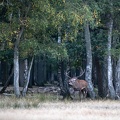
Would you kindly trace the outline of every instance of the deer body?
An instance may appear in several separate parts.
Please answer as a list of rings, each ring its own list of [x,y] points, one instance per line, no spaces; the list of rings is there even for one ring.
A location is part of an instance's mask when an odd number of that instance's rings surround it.
[[[83,98],[86,98],[87,94],[87,88],[88,84],[87,81],[78,79],[80,77],[85,73],[85,69],[84,72],[81,67],[81,74],[79,76],[73,77],[71,77],[67,74],[71,71],[68,72],[68,69],[66,72],[66,76],[69,78],[68,83],[69,81],[68,85],[69,83],[70,87],[71,85],[74,90],[74,92],[77,91],[79,91],[79,96],[81,100],[81,93],[83,96]]]
[[[74,91],[75,93],[75,91],[79,91],[79,94],[81,100],[81,93],[83,96],[83,98],[86,98],[87,93],[87,89],[88,83],[84,80],[80,80],[76,77],[72,77],[74,78],[69,79],[69,85],[71,85],[73,87]]]

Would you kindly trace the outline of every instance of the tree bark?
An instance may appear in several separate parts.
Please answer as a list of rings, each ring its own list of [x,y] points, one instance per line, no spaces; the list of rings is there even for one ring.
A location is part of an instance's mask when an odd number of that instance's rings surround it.
[[[60,85],[61,93],[61,94],[63,97],[63,99],[67,98],[67,99],[71,98],[72,99],[70,95],[68,83],[67,79],[64,73],[65,73],[65,62],[64,59],[63,61],[61,57],[60,66],[58,72],[58,77]],[[61,25],[58,29],[58,44],[61,44],[62,43],[61,34]]]
[[[95,61],[97,74],[97,78],[98,88],[98,94],[102,99],[104,96],[103,85],[102,74],[100,62],[98,57],[97,59],[96,57]]]
[[[26,95],[27,91],[30,78],[30,75],[33,63],[34,57],[33,57],[30,64],[29,69],[28,68],[28,62],[26,58],[25,63],[25,73],[24,71],[25,75],[24,73],[25,80],[25,83],[23,88],[22,95],[24,98]]]
[[[60,84],[61,92],[62,97],[63,95],[63,99],[67,99],[65,98],[69,99],[73,99],[72,98],[70,94],[68,82],[68,80],[64,73],[65,73],[65,65],[64,61],[61,60],[59,74],[58,75]]]
[[[14,92],[16,96],[16,97],[20,97],[19,83],[19,53],[17,44],[15,42],[14,55]]]
[[[19,84],[19,48],[18,50],[20,40],[24,30],[24,26],[22,26],[22,27],[18,36],[18,37],[15,42],[14,47],[14,92],[17,98],[18,97],[19,99],[20,95]]]
[[[19,74],[19,79],[20,87],[23,87],[24,85],[24,71],[25,69],[24,60],[20,60],[19,63],[20,68],[18,69],[20,69],[19,73],[20,75]]]
[[[18,37],[16,36],[17,37],[14,44],[14,92],[16,96],[16,97],[20,97],[19,82],[19,45],[21,37],[24,31],[24,24],[19,23],[21,24],[20,29],[20,33],[19,31]],[[23,9],[27,10],[22,14],[24,14],[24,18],[26,18],[30,9],[31,5],[31,3],[29,3],[29,4],[25,9],[23,6]],[[19,15],[19,20],[20,18],[21,17],[23,17]]]
[[[107,79],[108,81],[107,70],[108,72],[107,67],[107,57],[105,56],[103,60],[103,64],[101,65],[102,67],[102,77],[103,87],[102,85],[103,89],[104,93],[103,91],[103,97],[105,97],[106,99],[107,95],[108,91],[107,93],[108,89],[108,83]]]
[[[86,48],[87,60],[86,71],[85,76],[85,80],[87,80],[88,84],[88,93],[89,93],[91,98],[94,99],[95,97],[95,93],[93,88],[92,79],[92,57],[91,42],[90,36],[89,25],[87,21],[85,24],[85,34]]]
[[[116,68],[115,73],[115,88],[116,98],[119,99],[120,99],[120,54],[118,59]]]
[[[107,60],[108,64],[108,93],[109,91],[108,96],[109,97],[112,99],[116,98],[115,97],[115,92],[113,84],[113,79],[112,70],[112,66],[111,53],[111,48],[112,34],[113,24],[113,20],[111,17],[110,20],[108,27],[108,56]]]

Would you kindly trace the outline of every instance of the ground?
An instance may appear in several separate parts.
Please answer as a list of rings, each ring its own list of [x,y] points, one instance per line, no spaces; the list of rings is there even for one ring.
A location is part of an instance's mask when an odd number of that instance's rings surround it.
[[[67,102],[63,101],[65,102],[45,102],[39,103],[37,108],[33,108],[25,109],[26,108],[17,109],[19,108],[15,109],[11,108],[7,109],[0,109],[0,120],[119,120],[120,116],[120,106],[119,102],[113,101],[94,101],[76,102]]]
[[[56,90],[60,91],[59,90],[57,87],[49,87],[45,88],[39,87],[30,88],[29,90],[29,94],[27,94],[26,98],[21,98],[17,99],[12,92],[13,92],[13,88],[12,87],[8,87],[6,91],[7,93],[8,94],[0,95],[0,120],[80,120],[119,120],[120,116],[120,105],[119,101],[115,100],[94,100],[86,99],[81,101],[79,100],[65,100],[63,101],[58,98]],[[21,88],[20,88],[21,90],[23,89]]]
[[[37,94],[42,93],[51,93],[56,94],[60,92],[60,88],[56,86],[50,85],[48,85],[44,87],[33,86],[32,88],[28,88],[28,94],[34,94],[39,93]],[[4,94],[7,95],[13,95],[14,94],[14,90],[13,86],[8,86],[7,89],[6,89]],[[19,88],[22,93],[23,88],[24,87],[19,87]],[[0,91],[2,88],[3,87],[0,87]]]

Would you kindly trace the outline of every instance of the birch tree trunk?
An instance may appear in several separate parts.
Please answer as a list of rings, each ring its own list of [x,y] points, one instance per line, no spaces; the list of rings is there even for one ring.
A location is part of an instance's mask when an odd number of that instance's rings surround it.
[[[15,43],[14,54],[14,92],[16,96],[16,97],[20,97],[19,83],[19,54],[18,47],[17,43]]]
[[[16,40],[14,46],[14,92],[16,96],[16,97],[20,97],[19,83],[19,52],[18,48],[20,40],[24,30],[24,25],[21,29],[17,39]]]
[[[115,88],[116,98],[119,99],[120,99],[120,54],[117,62],[117,64],[115,74]]]
[[[25,80],[23,89],[22,93],[22,97],[23,95],[25,98],[27,91],[30,78],[30,75],[33,63],[34,57],[33,57],[30,64],[29,69],[28,68],[28,60],[26,58],[25,63],[25,70],[24,74]]]
[[[91,98],[94,99],[95,97],[95,93],[93,89],[92,78],[92,57],[91,44],[90,33],[89,29],[89,25],[86,21],[85,28],[85,35],[86,47],[87,61],[86,67],[85,80],[87,80],[88,84],[88,93],[89,93]]]
[[[108,93],[109,91],[108,96],[109,98],[114,99],[115,97],[115,91],[113,85],[113,79],[112,70],[112,66],[111,53],[111,48],[112,34],[113,24],[113,20],[111,17],[110,20],[108,27],[108,56],[107,60],[108,64]]]
[[[21,24],[20,29],[20,31],[17,38],[16,39],[15,43],[14,44],[14,92],[16,96],[16,97],[20,97],[19,82],[19,45],[21,37],[24,31],[24,24],[20,23],[18,24]],[[24,7],[22,8],[26,10],[25,13],[22,13],[25,14],[24,18],[26,18],[30,9],[31,5],[31,3],[29,3],[29,4],[25,9]],[[21,16],[22,18],[21,14],[22,15],[21,13],[20,15],[18,11],[19,20]]]

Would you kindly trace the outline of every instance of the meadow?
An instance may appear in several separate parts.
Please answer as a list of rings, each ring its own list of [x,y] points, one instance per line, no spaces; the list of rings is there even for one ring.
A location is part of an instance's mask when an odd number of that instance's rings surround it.
[[[22,98],[18,99],[13,96],[0,96],[0,120],[119,120],[120,116],[120,101],[112,100],[92,100],[88,99],[80,101],[78,100],[64,100],[66,101],[58,100],[59,99],[54,96],[49,94],[37,94],[35,95],[29,95],[25,98]]]

